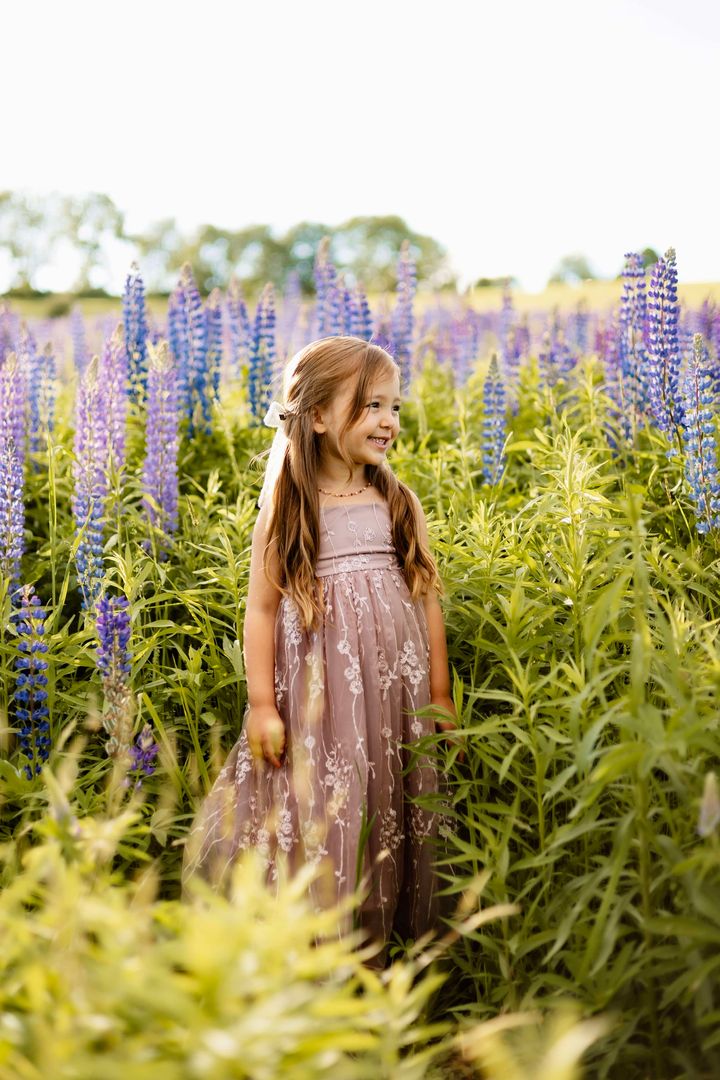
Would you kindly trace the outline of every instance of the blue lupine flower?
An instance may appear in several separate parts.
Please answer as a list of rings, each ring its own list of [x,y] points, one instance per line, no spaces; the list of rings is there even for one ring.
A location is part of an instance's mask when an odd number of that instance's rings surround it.
[[[679,310],[675,251],[671,248],[653,267],[648,296],[648,320],[649,338],[646,367],[649,404],[659,430],[672,439],[682,423],[682,407],[679,390],[681,358],[678,335]]]
[[[647,376],[646,368],[647,364],[646,331],[647,304],[645,290],[645,266],[641,255],[636,253],[626,253],[626,262],[622,272],[623,282],[623,291],[620,304],[619,318],[617,403],[619,407],[619,419],[626,438],[633,440],[641,418],[647,410],[648,402],[645,380]]]
[[[211,430],[211,403],[218,399],[219,394],[223,354],[223,317],[222,294],[217,288],[210,293],[206,305],[207,343],[206,371],[205,380],[205,392],[203,396],[203,414],[208,434]]]
[[[25,364],[27,376],[29,447],[32,454],[46,449],[47,440],[53,429],[56,392],[55,382],[56,378],[55,360],[52,346],[48,343],[42,352],[38,352],[34,339],[29,335],[26,343]],[[35,467],[40,468],[36,462]]]
[[[73,349],[73,359],[76,369],[81,377],[84,373],[89,362],[90,358],[86,342],[85,326],[82,314],[78,307],[74,307],[71,312],[70,317],[70,330]]]
[[[713,393],[708,368],[708,354],[701,334],[695,334],[693,354],[689,359],[682,383],[682,395],[684,406],[684,454],[685,476],[689,486],[690,497],[695,506],[696,528],[699,533],[704,534],[720,526],[720,479],[718,473],[718,460],[713,407]]]
[[[132,714],[132,696],[130,688],[131,654],[129,646],[131,627],[127,598],[103,594],[98,601],[96,627],[99,642],[97,650],[97,666],[100,673],[104,698],[103,725],[109,737],[106,743],[106,750],[109,756],[119,759],[129,766],[131,759]]]
[[[112,336],[106,339],[99,367],[99,377],[102,388],[106,413],[107,447],[108,467],[117,474],[121,473],[126,463],[126,430],[128,407],[128,390],[130,378],[128,363],[128,353],[123,334],[123,328],[118,324]]]
[[[48,661],[45,657],[48,648],[44,636],[45,611],[32,585],[23,585],[19,591],[20,609],[13,614],[18,636],[17,645],[18,654],[15,660],[16,678],[16,688],[13,697],[19,734],[20,751],[28,760],[23,766],[26,777],[30,779],[41,771],[42,765],[49,758],[50,742],[47,678]]]
[[[144,283],[137,264],[133,263],[129,274],[126,279],[123,297],[124,342],[131,389],[136,400],[143,400],[147,379],[147,348],[148,332]]]
[[[555,386],[558,380],[566,377],[575,365],[577,361],[577,357],[568,344],[564,331],[555,323],[551,330],[544,333],[542,346],[538,354],[540,380],[551,387]]]
[[[208,357],[208,338],[207,317],[189,262],[182,267],[180,281],[182,288],[181,297],[187,313],[187,358],[188,362],[187,375],[188,392],[187,413],[190,420],[189,431],[191,435],[202,419],[209,427],[210,413],[207,361]]]
[[[397,300],[392,316],[391,329],[393,341],[393,354],[401,372],[401,382],[404,387],[408,386],[411,378],[412,352],[414,325],[413,304],[417,286],[416,262],[410,252],[409,240],[402,243],[398,265]]]
[[[275,333],[274,289],[271,284],[267,284],[264,288],[257,305],[254,322],[248,376],[248,397],[252,421],[256,424],[261,423],[270,404],[276,359]]]
[[[351,297],[351,315],[352,335],[367,341],[373,336],[373,323],[371,311],[365,292],[360,284],[356,284]]]
[[[18,347],[19,339],[19,320],[17,315],[10,309],[9,305],[0,301],[0,367],[11,352],[16,352]]]
[[[19,461],[24,464],[26,375],[17,353],[10,353],[0,367],[0,437],[12,436]]]
[[[242,293],[241,283],[233,277],[230,282],[227,297],[227,306],[230,347],[230,363],[232,372],[235,377],[240,377],[247,367],[251,350],[252,328]]]
[[[155,760],[159,749],[154,739],[153,732],[150,724],[146,723],[137,737],[135,742],[130,748],[130,765],[128,777],[126,777],[126,787],[135,780],[134,786],[135,790],[141,789],[143,777],[153,776],[155,769]]]
[[[177,464],[180,414],[176,380],[176,367],[166,342],[162,342],[157,348],[151,346],[148,380],[148,394],[146,414],[146,443],[143,470],[144,505],[152,526],[168,537],[176,531],[178,520],[178,477]],[[161,558],[166,553],[161,544]],[[145,542],[146,549],[151,543]]]
[[[0,577],[8,583],[8,591],[12,595],[20,580],[21,561],[24,548],[24,525],[23,470],[17,452],[13,436],[0,434]]]
[[[98,377],[98,360],[95,356],[88,366],[80,385],[77,404],[73,472],[75,484],[71,501],[75,523],[77,545],[75,557],[78,582],[82,595],[84,611],[92,609],[101,590],[104,573],[103,560],[103,540],[105,505],[108,492],[108,433],[105,391]]]
[[[182,415],[188,415],[191,409],[190,400],[189,366],[190,362],[190,337],[189,316],[186,306],[182,283],[180,281],[169,297],[168,306],[168,339],[170,350],[175,362],[175,373],[179,407]]]
[[[513,330],[516,320],[516,315],[513,303],[512,294],[509,282],[503,287],[502,305],[499,322],[498,345],[500,367],[513,386],[517,382],[518,357],[514,347]]]
[[[496,356],[493,355],[484,385],[483,398],[483,417],[482,470],[485,481],[493,486],[499,480],[505,460],[503,450],[506,438],[506,392]]]
[[[336,269],[330,258],[330,237],[324,237],[319,244],[314,263],[314,277],[317,295],[316,308],[316,329],[315,334],[317,338],[342,334],[342,316]]]

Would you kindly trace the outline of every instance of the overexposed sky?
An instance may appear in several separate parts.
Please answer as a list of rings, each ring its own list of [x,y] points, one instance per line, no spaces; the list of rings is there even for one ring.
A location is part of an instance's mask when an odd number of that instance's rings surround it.
[[[716,153],[719,91],[720,7],[714,0],[413,0],[221,0],[64,0],[2,5],[0,190],[107,192],[126,214],[129,228],[142,228],[158,218],[175,217],[184,229],[206,222],[232,228],[265,222],[280,231],[304,219],[336,225],[354,215],[397,214],[444,245],[463,285],[479,276],[516,275],[526,289],[540,289],[562,255],[581,251],[599,275],[616,275],[626,250],[676,247],[681,281],[720,279],[720,231]],[[117,264],[111,286],[120,287],[127,266]]]

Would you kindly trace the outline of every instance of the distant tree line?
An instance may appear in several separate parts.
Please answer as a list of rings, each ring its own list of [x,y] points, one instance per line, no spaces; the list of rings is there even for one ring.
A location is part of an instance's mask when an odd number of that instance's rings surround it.
[[[67,290],[80,295],[104,294],[108,247],[122,243],[128,247],[128,262],[138,259],[148,291],[165,294],[171,289],[183,264],[189,261],[200,289],[207,294],[215,286],[226,287],[233,275],[239,278],[249,293],[258,292],[268,280],[281,288],[294,270],[304,294],[313,292],[313,262],[321,238],[330,236],[332,261],[345,275],[349,287],[359,280],[369,290],[385,290],[395,288],[397,259],[402,242],[407,239],[416,262],[419,281],[433,288],[455,287],[457,280],[449,265],[446,249],[434,238],[412,231],[399,215],[355,217],[337,226],[305,220],[278,236],[268,225],[254,225],[235,230],[205,223],[189,233],[182,232],[171,217],[157,222],[141,233],[127,231],[123,213],[106,194],[36,196],[0,190],[0,243],[12,267],[12,293],[36,293],[40,270],[71,250],[78,274]]]

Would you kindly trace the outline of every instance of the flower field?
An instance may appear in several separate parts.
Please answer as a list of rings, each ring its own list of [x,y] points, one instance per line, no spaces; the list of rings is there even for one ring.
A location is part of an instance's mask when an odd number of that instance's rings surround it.
[[[720,1075],[720,711],[720,485],[716,439],[720,398],[720,313],[711,300],[691,309],[678,303],[675,252],[646,269],[638,255],[626,255],[621,301],[612,308],[517,311],[509,290],[496,310],[478,311],[464,298],[445,294],[420,306],[411,251],[399,254],[397,291],[370,304],[361,284],[346,285],[323,242],[316,253],[314,297],[303,297],[291,279],[280,296],[270,284],[251,306],[236,281],[202,299],[187,266],[161,315],[150,315],[139,269],[128,275],[120,324],[110,316],[23,320],[7,304],[0,313],[0,1079],[48,1077],[288,1077],[708,1077]],[[393,964],[382,977],[365,967],[353,941],[333,938],[338,912],[313,912],[300,879],[269,893],[254,858],[240,863],[231,897],[179,893],[182,845],[196,809],[239,731],[246,695],[241,641],[251,538],[262,471],[254,460],[272,439],[262,422],[285,360],[309,340],[338,332],[374,339],[397,357],[407,395],[392,466],[422,499],[440,572],[460,737],[427,741],[448,779],[440,863],[447,928],[439,942],[395,942]]]

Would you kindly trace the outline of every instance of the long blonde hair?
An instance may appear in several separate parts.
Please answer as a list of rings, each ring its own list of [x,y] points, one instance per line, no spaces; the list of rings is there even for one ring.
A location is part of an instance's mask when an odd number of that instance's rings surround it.
[[[378,380],[399,372],[396,363],[384,349],[354,336],[333,336],[312,342],[291,360],[292,374],[285,391],[285,433],[289,442],[273,494],[264,559],[265,574],[278,589],[296,602],[304,628],[313,630],[322,614],[322,595],[315,574],[319,545],[318,469],[321,457],[321,437],[314,429],[315,411],[324,409],[344,389],[356,379],[353,400],[338,435],[339,452],[352,478],[352,461],[344,449],[344,435],[361,417],[373,384]],[[433,557],[421,539],[411,490],[398,480],[387,463],[376,466],[366,465],[366,475],[387,502],[391,520],[392,539],[410,594],[415,600],[440,583]],[[270,566],[270,552],[274,547],[279,567],[279,580],[274,579]]]

